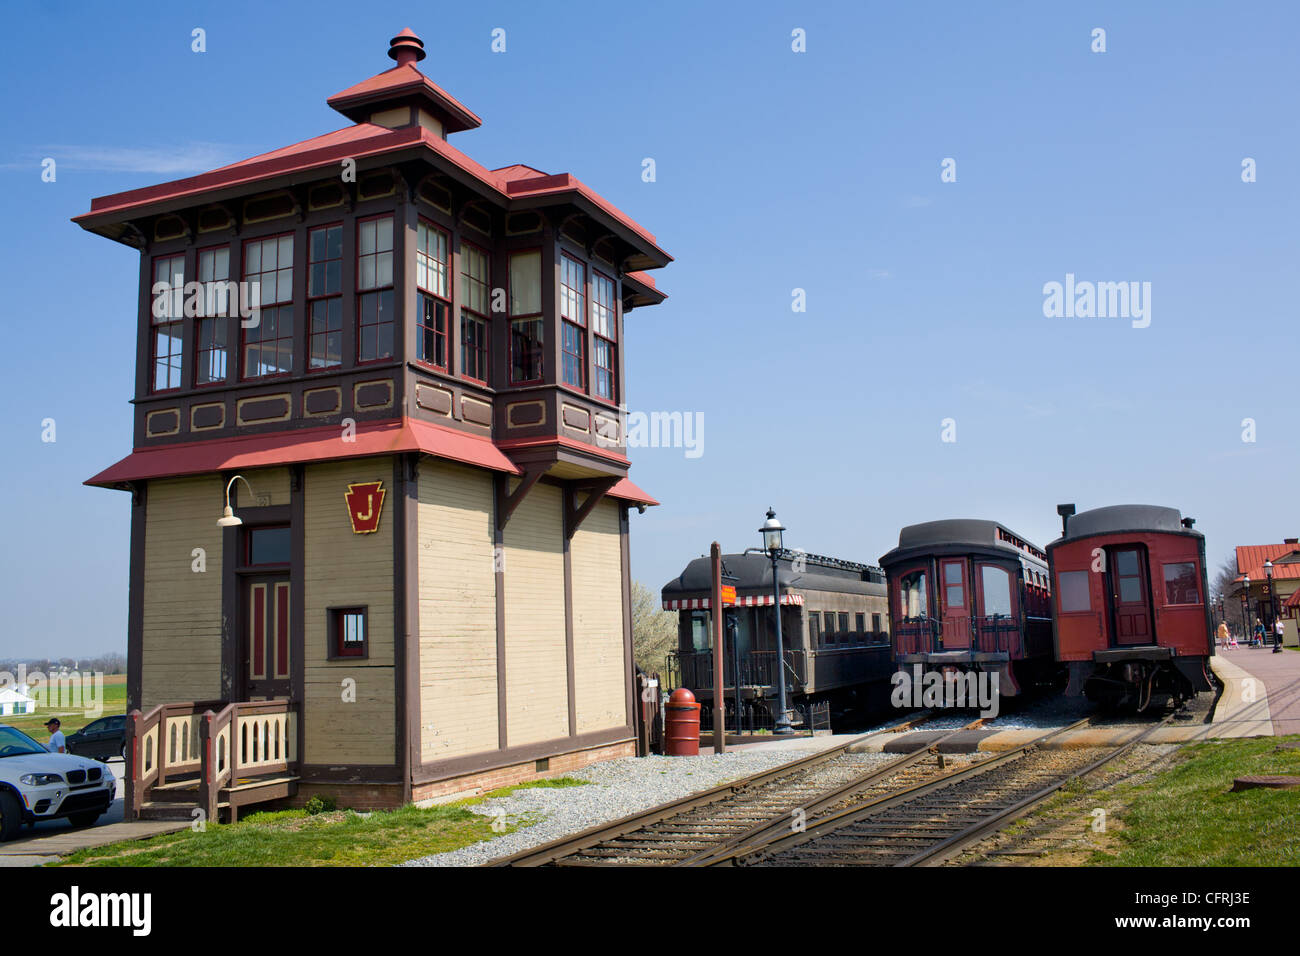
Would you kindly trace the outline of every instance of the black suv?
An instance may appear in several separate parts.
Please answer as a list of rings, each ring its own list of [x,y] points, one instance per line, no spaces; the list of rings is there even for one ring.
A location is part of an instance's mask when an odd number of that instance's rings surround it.
[[[115,715],[101,718],[90,723],[80,730],[66,737],[66,748],[68,752],[80,756],[105,761],[113,757],[120,756],[125,760],[126,740],[126,715]]]

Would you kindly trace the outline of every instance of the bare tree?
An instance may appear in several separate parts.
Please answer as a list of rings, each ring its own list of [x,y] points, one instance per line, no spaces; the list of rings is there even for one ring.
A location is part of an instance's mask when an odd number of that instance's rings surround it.
[[[678,622],[676,614],[662,610],[656,595],[642,583],[634,581],[632,585],[632,618],[634,659],[641,668],[650,673],[665,674],[667,654],[677,647]]]
[[[1239,636],[1246,636],[1249,631],[1249,625],[1243,625],[1242,586],[1235,581],[1239,574],[1234,551],[1220,564],[1211,581],[1210,588],[1210,599],[1217,609],[1218,600],[1222,597],[1224,616],[1231,631]]]

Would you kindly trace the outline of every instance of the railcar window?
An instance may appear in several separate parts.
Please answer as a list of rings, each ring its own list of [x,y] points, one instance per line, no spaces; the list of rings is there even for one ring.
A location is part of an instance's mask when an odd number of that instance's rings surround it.
[[[840,612],[838,616],[838,633],[847,635],[849,632],[849,616],[847,612]]]
[[[1003,568],[988,565],[981,568],[981,578],[983,597],[983,612],[985,616],[1001,615],[1009,617],[1011,613],[1010,574]]]
[[[900,584],[901,594],[901,603],[905,617],[912,618],[928,616],[927,585],[925,572],[919,571],[905,577]]]
[[[1200,605],[1199,585],[1195,562],[1164,564],[1163,567],[1166,595],[1166,605]]]
[[[1057,573],[1057,587],[1059,606],[1062,612],[1090,611],[1090,600],[1088,571],[1071,571]]]
[[[816,612],[811,612],[808,619],[809,635],[809,642],[810,646],[817,646],[821,641],[820,615]]]
[[[872,613],[872,632],[875,634],[879,634],[882,630],[881,624],[882,622],[880,613]]]
[[[695,650],[699,651],[708,650],[711,644],[708,626],[708,612],[697,611],[691,613],[691,622],[692,644]]]
[[[823,613],[825,639],[827,643],[833,643],[835,639],[835,621],[833,612],[827,611]]]
[[[856,632],[860,635],[864,634],[866,629],[865,626],[865,615],[862,613],[856,613]]]

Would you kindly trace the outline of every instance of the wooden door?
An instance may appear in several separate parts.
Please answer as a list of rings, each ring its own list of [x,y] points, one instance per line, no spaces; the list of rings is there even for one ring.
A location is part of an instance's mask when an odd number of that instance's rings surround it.
[[[1117,645],[1134,645],[1152,643],[1151,612],[1148,577],[1146,572],[1145,549],[1137,547],[1110,548],[1111,589],[1114,625],[1113,642]]]
[[[243,585],[243,627],[242,653],[243,700],[253,700],[290,697],[291,691],[291,645],[290,628],[291,586],[288,574],[275,575],[261,575],[245,578]]]
[[[966,559],[945,559],[940,561],[940,578],[943,598],[942,619],[942,641],[944,650],[963,649],[970,646],[970,619],[971,615],[970,592]]]

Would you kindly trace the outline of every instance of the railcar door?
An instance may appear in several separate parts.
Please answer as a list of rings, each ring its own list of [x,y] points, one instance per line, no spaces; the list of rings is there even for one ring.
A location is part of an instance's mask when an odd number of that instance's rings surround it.
[[[940,562],[944,597],[942,615],[942,641],[944,650],[964,649],[970,647],[970,623],[971,611],[967,563],[965,559],[945,559]]]
[[[976,613],[978,632],[976,650],[987,652],[1004,651],[1013,657],[1020,657],[1018,633],[1019,619],[1012,586],[1013,578],[1011,572],[1004,566],[994,563],[978,562],[976,566],[979,577],[978,581]]]
[[[1153,643],[1149,582],[1146,570],[1146,549],[1139,546],[1108,548],[1114,626],[1112,643],[1123,646]]]

